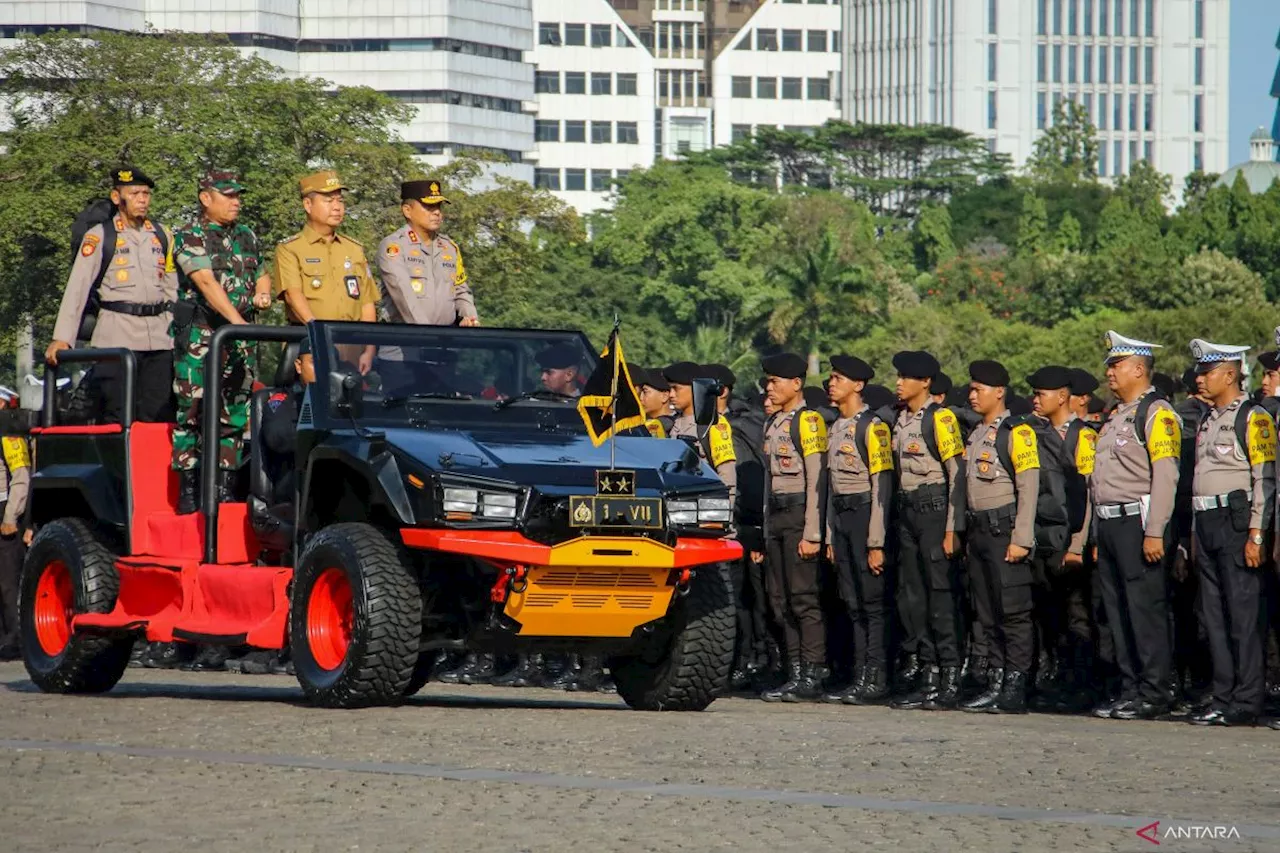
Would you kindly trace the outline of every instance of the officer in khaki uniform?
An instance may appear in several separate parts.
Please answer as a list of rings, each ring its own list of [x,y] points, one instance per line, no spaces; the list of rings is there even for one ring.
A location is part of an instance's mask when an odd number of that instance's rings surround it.
[[[855,681],[846,691],[827,695],[825,701],[856,705],[876,703],[888,696],[888,653],[892,624],[885,594],[891,591],[885,553],[889,512],[894,480],[891,429],[863,402],[862,391],[875,372],[864,360],[848,355],[832,355],[828,394],[839,415],[831,427],[827,456],[828,484],[826,520],[828,557],[835,567],[839,591],[853,628]]]
[[[974,361],[970,366],[970,406],[982,419],[969,437],[965,457],[967,554],[975,611],[988,639],[988,685],[985,693],[963,705],[964,711],[1025,714],[1027,681],[1034,655],[1032,573],[1029,560],[1036,546],[1034,526],[1039,491],[1040,449],[1034,428],[1024,422],[1006,423],[1011,417],[1007,404],[1009,376],[1003,365],[993,361]]]
[[[302,230],[278,244],[275,256],[275,293],[285,301],[290,322],[303,325],[314,320],[375,322],[379,290],[370,272],[361,244],[336,232],[345,217],[344,184],[334,171],[321,171],[300,179],[300,190],[307,221]],[[339,357],[356,364],[363,375],[372,368],[375,347],[342,347]]]
[[[766,582],[773,613],[783,629],[789,675],[786,683],[761,695],[765,701],[805,701],[819,698],[826,673],[825,629],[820,603],[819,557],[822,541],[820,484],[828,444],[826,425],[820,413],[806,408],[802,391],[807,362],[797,354],[785,353],[762,359],[762,367],[767,379],[767,396],[777,409],[764,430],[764,450],[767,463],[767,498],[765,524],[766,554]]]
[[[1201,621],[1207,634],[1213,669],[1212,702],[1190,720],[1196,725],[1253,725],[1262,712],[1265,696],[1264,657],[1265,600],[1263,582],[1266,535],[1274,524],[1276,425],[1264,409],[1249,402],[1243,386],[1248,347],[1220,345],[1197,339],[1189,345],[1196,362],[1197,385],[1212,407],[1201,421],[1196,435],[1192,495],[1195,559],[1200,575]]]
[[[1152,382],[1155,345],[1110,332],[1106,335],[1108,386],[1120,401],[1099,432],[1090,494],[1094,506],[1099,584],[1121,680],[1121,696],[1094,709],[1095,717],[1119,719],[1150,719],[1169,711],[1172,698],[1172,659],[1169,602],[1169,571],[1174,553],[1174,532],[1171,525],[1179,476],[1182,422],[1168,402],[1156,394]]]
[[[173,339],[171,335],[171,306],[177,295],[178,280],[173,260],[173,235],[148,217],[154,182],[137,168],[124,167],[113,171],[111,199],[117,209],[112,222],[116,235],[113,256],[98,288],[99,314],[89,345],[95,348],[121,348],[132,350],[136,356],[135,417],[141,421],[161,422],[173,420]],[[106,230],[100,224],[87,230],[73,264],[46,356],[47,363],[56,364],[58,351],[69,348],[76,339],[95,279],[101,268]],[[117,422],[121,414],[123,368],[119,363],[102,362],[93,366],[100,414],[106,422]]]
[[[736,495],[737,480],[736,473],[736,455],[733,444],[731,427],[723,414],[718,414],[716,423],[707,429],[704,440],[702,432],[694,421],[692,383],[701,373],[699,365],[689,362],[678,362],[663,370],[663,377],[669,384],[671,400],[677,414],[667,432],[667,438],[691,439],[700,457],[711,465],[729,490],[731,504]]]
[[[963,593],[957,563],[965,520],[963,437],[955,413],[931,401],[931,382],[940,372],[940,365],[930,353],[907,350],[894,355],[893,364],[898,373],[898,398],[904,403],[893,432],[894,463],[899,475],[897,534],[899,550],[897,592],[908,662],[899,677],[906,687],[920,674],[919,686],[893,703],[893,708],[938,710],[955,708],[959,700],[961,658],[963,646]]]

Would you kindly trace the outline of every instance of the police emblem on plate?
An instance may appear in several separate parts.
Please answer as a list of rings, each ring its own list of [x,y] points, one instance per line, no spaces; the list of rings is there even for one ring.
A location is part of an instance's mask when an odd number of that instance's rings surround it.
[[[586,525],[591,523],[593,517],[593,513],[591,505],[585,501],[577,504],[573,514],[573,519],[576,524],[581,525]]]

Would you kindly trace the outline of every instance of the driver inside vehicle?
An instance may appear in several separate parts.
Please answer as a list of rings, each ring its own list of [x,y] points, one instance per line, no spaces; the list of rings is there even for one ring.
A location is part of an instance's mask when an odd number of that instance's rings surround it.
[[[547,391],[571,397],[580,396],[581,390],[579,384],[580,354],[576,348],[567,344],[556,344],[538,353],[537,361],[541,369],[540,380],[543,386]]]

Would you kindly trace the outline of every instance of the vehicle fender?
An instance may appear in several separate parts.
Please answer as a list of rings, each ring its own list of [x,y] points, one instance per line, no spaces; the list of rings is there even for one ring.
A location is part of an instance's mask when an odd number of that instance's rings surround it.
[[[125,497],[120,492],[117,482],[102,464],[57,464],[44,467],[31,476],[29,507],[31,523],[40,524],[61,517],[80,515],[122,529],[126,526],[128,514]]]
[[[355,480],[362,483],[367,491],[367,509],[370,517],[379,512],[385,512],[393,523],[409,526],[415,523],[413,510],[395,457],[383,448],[371,454],[368,444],[362,444],[354,447],[334,446],[318,446],[309,455],[301,497],[303,512],[299,513],[299,521],[305,519],[307,529],[314,529],[320,525],[316,510],[317,502],[329,499],[328,489],[343,488],[342,484]]]

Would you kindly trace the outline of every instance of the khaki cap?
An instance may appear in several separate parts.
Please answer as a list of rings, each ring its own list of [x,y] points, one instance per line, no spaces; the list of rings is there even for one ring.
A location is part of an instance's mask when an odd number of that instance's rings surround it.
[[[339,177],[336,171],[324,170],[309,175],[301,179],[299,183],[301,195],[305,196],[311,193],[329,193],[347,189],[346,185]]]

